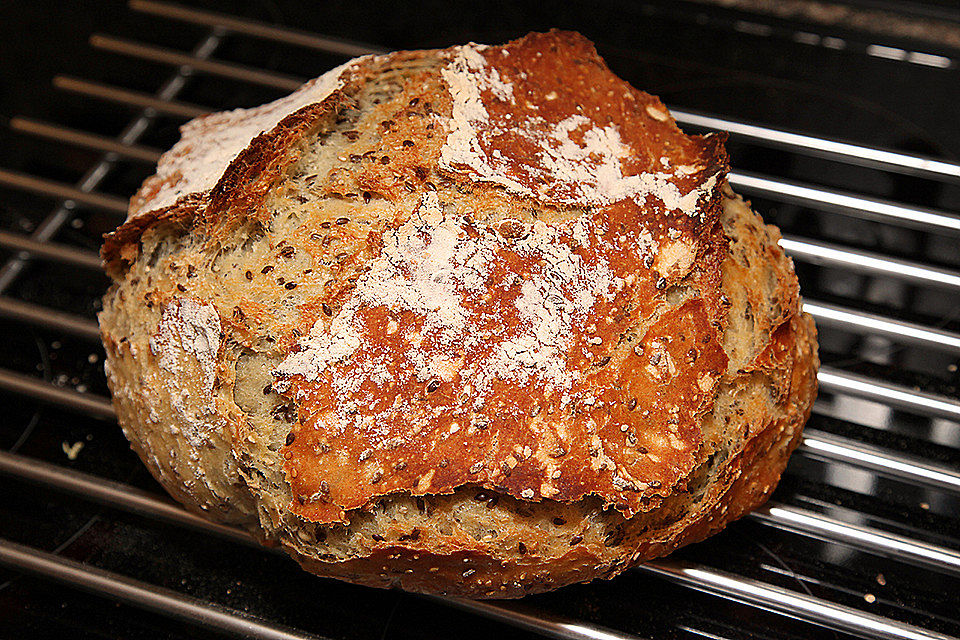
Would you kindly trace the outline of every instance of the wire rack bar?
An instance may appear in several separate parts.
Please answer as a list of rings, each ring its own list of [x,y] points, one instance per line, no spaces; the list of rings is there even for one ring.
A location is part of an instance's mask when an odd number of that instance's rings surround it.
[[[370,54],[387,53],[386,49],[342,39],[328,37],[220,13],[194,9],[170,3],[147,0],[131,0],[129,7],[133,10],[164,17],[227,30],[241,34],[344,56],[352,57]]]
[[[108,399],[92,394],[81,393],[70,389],[61,388],[39,379],[0,368],[0,388],[9,391],[54,404],[102,419],[111,419],[115,417],[114,411],[111,403]]]
[[[115,139],[73,129],[60,125],[44,122],[22,117],[13,117],[10,122],[11,129],[27,134],[52,140],[61,143],[71,144],[85,148],[115,154],[121,157],[153,164],[157,162],[161,154],[160,150],[140,145],[121,142]]]
[[[0,452],[0,473],[5,475],[56,489],[110,507],[175,524],[218,536],[255,547],[260,547],[251,536],[240,529],[212,522],[188,511],[171,501],[133,486],[77,471],[14,453]]]
[[[875,168],[887,169],[900,173],[960,182],[960,164],[935,159],[812,136],[739,121],[733,120],[715,115],[681,109],[671,108],[671,112],[677,123],[715,131],[727,131],[733,136],[760,145],[776,147]]]
[[[0,316],[19,321],[24,321],[48,329],[62,331],[91,341],[100,342],[99,327],[96,322],[71,314],[63,313],[33,304],[20,301],[9,297],[0,295]]]
[[[780,241],[780,246],[795,259],[831,267],[843,268],[855,272],[871,275],[897,278],[919,285],[955,290],[960,290],[960,272],[926,265],[911,261],[888,257],[866,251],[789,236],[785,236]]]
[[[816,187],[782,179],[741,172],[730,172],[728,178],[730,185],[739,191],[781,202],[786,202],[866,219],[896,224],[929,232],[948,232],[952,234],[960,233],[960,217],[936,210],[910,206],[885,200],[856,195],[822,187]]]
[[[803,303],[803,310],[812,315],[820,326],[833,326],[859,332],[865,332],[884,336],[901,343],[906,343],[929,348],[960,353],[960,334],[914,323],[886,318],[880,315],[870,313],[813,300],[805,299]]]
[[[805,456],[833,462],[841,462],[872,470],[910,482],[948,491],[960,492],[960,471],[922,459],[860,442],[818,430],[807,428],[804,432],[804,436],[800,450]]]
[[[960,554],[955,550],[898,535],[844,522],[792,506],[771,501],[749,514],[751,518],[775,527],[841,544],[873,554],[942,572],[960,576]]]
[[[189,66],[195,70],[223,77],[270,87],[285,91],[294,91],[304,82],[293,77],[245,66],[206,59],[166,48],[149,45],[115,37],[97,34],[91,37],[90,42],[92,47],[155,62],[167,64]]]
[[[104,84],[67,76],[56,76],[53,81],[54,85],[60,89],[129,106],[150,109],[158,113],[185,118],[193,118],[206,114],[209,110],[171,99],[163,99],[144,93]]]
[[[12,250],[27,252],[32,256],[96,271],[101,271],[103,267],[102,262],[98,255],[93,251],[78,249],[61,244],[49,242],[41,242],[24,235],[0,230],[0,246]]]
[[[698,590],[726,597],[771,611],[788,615],[809,622],[862,637],[889,640],[949,640],[949,636],[910,625],[772,585],[686,562],[669,558],[639,566],[640,570]]]
[[[828,367],[822,366],[818,374],[820,389],[833,393],[838,393],[869,400],[920,414],[956,421],[960,421],[960,401],[949,397],[909,388]]]
[[[173,618],[240,637],[255,638],[259,640],[316,640],[318,636],[297,631],[255,618],[245,613],[134,579],[87,564],[77,562],[23,545],[0,539],[0,563],[6,567],[58,582]]]
[[[69,185],[16,172],[0,169],[0,185],[18,189],[41,195],[69,200],[82,204],[118,214],[125,214],[127,209],[127,203],[124,199],[91,191],[85,191]]]
[[[478,600],[470,600],[461,598],[426,596],[430,599],[466,612],[496,620],[519,628],[562,640],[640,640],[639,636],[614,630],[582,620],[574,620],[558,616],[552,612],[532,608],[510,601],[494,603],[490,601]]]

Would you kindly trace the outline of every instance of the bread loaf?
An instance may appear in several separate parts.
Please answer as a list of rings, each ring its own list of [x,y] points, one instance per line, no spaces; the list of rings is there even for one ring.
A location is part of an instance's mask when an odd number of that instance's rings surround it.
[[[355,59],[268,106],[203,116],[191,122],[131,202],[128,220],[106,238],[102,254],[112,281],[100,318],[108,377],[120,425],[153,474],[179,502],[213,519],[246,527],[270,544],[280,545],[309,571],[367,585],[475,597],[512,597],[605,577],[712,534],[768,498],[796,444],[816,393],[817,356],[813,322],[801,310],[793,266],[777,245],[779,235],[728,188],[724,136],[683,134],[661,102],[612,75],[589,42],[574,33],[533,34],[503,46],[470,45]]]

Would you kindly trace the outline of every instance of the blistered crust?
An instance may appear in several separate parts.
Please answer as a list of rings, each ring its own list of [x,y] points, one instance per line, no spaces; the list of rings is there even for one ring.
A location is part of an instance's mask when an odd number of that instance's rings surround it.
[[[280,543],[309,570],[365,584],[483,597],[512,597],[613,574],[717,530],[766,499],[795,445],[815,394],[816,345],[811,321],[801,314],[793,267],[776,244],[779,236],[726,187],[727,158],[720,138],[683,135],[660,102],[617,79],[582,37],[554,31],[495,48],[476,45],[363,59],[344,66],[326,89],[267,110],[276,125],[251,138],[211,185],[190,172],[191,148],[235,123],[236,115],[215,116],[185,128],[185,142],[171,152],[181,176],[162,165],[157,180],[180,192],[171,205],[149,180],[124,225],[107,238],[103,252],[114,283],[101,316],[109,379],[121,425],[154,474],[179,501],[223,520],[245,524],[266,540]],[[461,523],[463,496],[485,505]]]

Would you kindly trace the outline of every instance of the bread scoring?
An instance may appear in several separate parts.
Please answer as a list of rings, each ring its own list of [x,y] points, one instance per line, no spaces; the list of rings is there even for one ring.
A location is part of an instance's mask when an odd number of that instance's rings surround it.
[[[104,256],[114,281],[101,318],[111,384],[122,426],[155,475],[183,502],[276,539],[310,570],[368,584],[484,596],[511,596],[619,571],[719,528],[768,495],[796,441],[815,392],[816,355],[811,322],[801,314],[795,277],[772,232],[725,186],[727,163],[722,136],[683,135],[660,102],[612,75],[588,42],[575,34],[551,31],[497,47],[475,45],[356,59],[272,105],[194,120],[133,200],[129,220],[105,241]],[[452,574],[457,562],[476,563],[469,576]]]

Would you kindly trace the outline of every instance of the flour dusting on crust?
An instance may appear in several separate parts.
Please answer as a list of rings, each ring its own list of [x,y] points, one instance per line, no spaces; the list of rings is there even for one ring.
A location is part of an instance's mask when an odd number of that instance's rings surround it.
[[[633,200],[642,205],[648,196],[657,198],[668,212],[678,211],[694,218],[702,214],[702,201],[711,197],[717,185],[717,174],[709,175],[681,191],[681,179],[704,167],[675,167],[673,171],[642,172],[635,174],[626,171],[622,161],[637,152],[623,142],[617,124],[600,125],[584,115],[573,113],[557,121],[557,111],[550,113],[529,103],[519,104],[513,86],[482,54],[490,48],[470,43],[455,49],[441,75],[447,84],[452,98],[452,114],[447,123],[448,135],[441,151],[440,167],[453,171],[468,170],[475,180],[500,185],[517,194],[535,198],[548,203],[577,206],[606,206],[625,200]],[[507,140],[519,153],[503,153],[499,147]],[[547,95],[548,102],[558,100],[554,92]],[[500,107],[507,103],[515,108],[503,112]],[[662,122],[665,116],[653,118]]]
[[[566,356],[571,344],[575,319],[586,317],[596,300],[606,298],[625,285],[604,262],[586,266],[575,250],[575,237],[587,238],[595,231],[583,216],[561,230],[538,221],[522,230],[520,239],[507,239],[493,227],[478,227],[462,216],[445,214],[435,194],[429,191],[406,223],[385,235],[383,251],[358,282],[351,298],[328,327],[321,319],[273,373],[281,379],[276,387],[285,391],[292,375],[316,381],[330,364],[353,356],[374,332],[365,324],[364,311],[382,306],[395,312],[410,311],[420,320],[407,341],[404,355],[411,363],[420,382],[435,378],[450,381],[456,376],[472,381],[477,400],[489,390],[494,379],[524,383],[535,376],[554,390],[569,391],[579,374],[567,368]],[[496,336],[477,329],[491,323],[502,324],[487,311],[474,305],[490,290],[489,279],[505,251],[536,262],[525,280],[508,273],[519,289],[511,311],[517,318],[516,331],[498,331]],[[356,391],[364,379],[376,377],[381,385],[387,381],[386,365],[371,360],[368,370],[352,368],[337,382],[342,392]],[[484,353],[479,359],[449,358],[451,350]]]
[[[223,334],[219,315],[215,307],[190,298],[180,298],[172,301],[164,308],[155,334],[150,338],[149,345],[159,367],[169,374],[172,403],[185,426],[182,431],[192,444],[199,445],[206,441],[213,426],[210,416],[217,414],[213,394],[215,386],[218,355]],[[199,389],[191,389],[187,386],[178,384],[181,379],[199,379]]]
[[[528,194],[529,190],[524,185],[505,176],[498,166],[501,162],[491,161],[480,146],[478,128],[489,122],[490,117],[481,95],[481,90],[497,88],[493,93],[502,100],[512,101],[512,86],[502,82],[497,71],[488,67],[479,52],[487,47],[471,44],[455,48],[456,53],[447,67],[441,70],[441,76],[449,86],[453,101],[448,135],[441,152],[440,164],[444,168],[453,169],[460,165],[468,166],[483,180],[503,185],[518,193]]]

